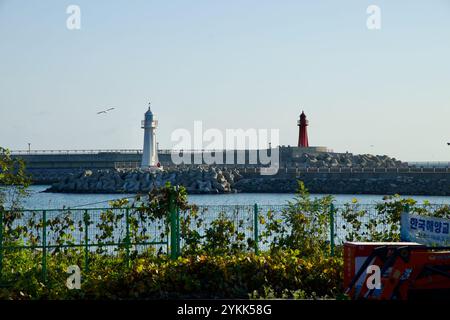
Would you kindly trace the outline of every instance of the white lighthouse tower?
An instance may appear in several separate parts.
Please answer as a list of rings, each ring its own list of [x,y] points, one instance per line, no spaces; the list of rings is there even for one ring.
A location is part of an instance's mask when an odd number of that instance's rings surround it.
[[[158,170],[162,169],[158,160],[158,157],[156,145],[156,137],[155,133],[158,123],[154,118],[153,114],[151,110],[151,103],[149,103],[148,111],[145,114],[145,118],[142,122],[141,126],[144,130],[144,137],[143,152],[141,166],[142,169]]]

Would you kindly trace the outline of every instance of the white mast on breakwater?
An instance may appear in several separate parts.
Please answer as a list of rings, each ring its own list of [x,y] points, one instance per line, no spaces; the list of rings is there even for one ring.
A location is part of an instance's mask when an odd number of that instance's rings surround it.
[[[158,123],[155,119],[153,114],[151,110],[151,103],[149,102],[148,106],[148,110],[145,114],[145,118],[142,122],[140,127],[144,129],[144,137],[143,152],[141,166],[142,169],[150,169],[161,170],[162,168],[158,160],[158,156],[156,144],[156,133],[155,133]]]

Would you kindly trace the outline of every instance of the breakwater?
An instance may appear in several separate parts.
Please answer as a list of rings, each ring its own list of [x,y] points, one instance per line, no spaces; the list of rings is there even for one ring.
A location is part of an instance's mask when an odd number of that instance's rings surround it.
[[[188,193],[195,194],[213,194],[237,192],[234,186],[235,182],[239,181],[242,177],[237,169],[208,167],[206,168],[182,168],[151,172],[139,169],[130,169],[126,170],[122,169],[98,170],[97,171],[87,170],[77,174],[68,174],[52,185],[47,191],[52,192],[79,193],[143,193],[148,192],[154,188],[158,188],[164,186],[168,181],[173,185],[181,185],[187,188]]]
[[[161,187],[167,182],[176,185],[184,185],[190,194],[215,194],[240,192],[245,193],[292,193],[297,190],[297,180],[302,180],[310,192],[325,194],[398,194],[450,196],[450,171],[448,167],[436,168],[425,168],[415,167],[391,157],[381,155],[323,152],[310,152],[304,148],[288,147],[278,147],[280,159],[278,174],[271,176],[262,176],[259,171],[260,166],[259,159],[253,164],[249,163],[249,151],[229,150],[234,158],[241,156],[246,160],[246,164],[234,165],[189,165],[175,166],[171,161],[172,151],[160,152],[160,160],[166,170],[160,172],[150,172],[135,168],[139,164],[141,156],[139,150],[93,152],[44,152],[33,154],[16,154],[25,161],[34,184],[53,184],[47,191],[69,193],[138,193],[147,192],[156,187]],[[189,157],[193,158],[193,153],[189,153]]]
[[[261,161],[261,154],[279,155],[279,159],[273,158],[273,162],[278,162],[280,167],[297,168],[321,168],[325,167],[336,168],[362,167],[371,168],[407,168],[408,164],[385,155],[358,154],[326,152],[316,148],[281,147],[267,150],[225,150],[213,152],[217,155],[222,155],[222,163],[232,163],[231,167],[236,165],[241,168],[253,168],[267,165],[267,159]],[[13,157],[21,159],[25,162],[27,169],[37,181],[50,180],[50,176],[61,173],[65,171],[113,169],[122,168],[135,168],[140,166],[142,155],[140,150],[81,150],[75,151],[53,150],[28,152],[22,151],[13,152]],[[182,157],[184,164],[207,165],[204,161],[206,157],[211,157],[211,152],[203,151],[193,151],[159,150],[158,155],[159,160],[165,168],[179,166],[173,162],[172,157],[178,158]],[[225,166],[221,164],[213,164],[217,166]]]
[[[68,174],[62,177],[46,191],[51,192],[80,193],[138,193],[147,192],[156,187],[160,187],[169,182],[174,185],[184,185],[190,194],[216,194],[240,192],[245,193],[294,193],[297,189],[299,180],[303,181],[310,192],[322,194],[380,194],[391,195],[396,194],[450,196],[450,172],[402,172],[398,170],[391,172],[386,171],[380,172],[355,171],[325,172],[285,171],[281,170],[277,175],[269,176],[263,176],[253,170],[240,170],[235,168],[203,167],[195,168],[182,168],[153,172],[144,171],[139,169],[125,170],[116,169],[95,171],[85,170],[76,174]]]
[[[305,185],[311,193],[324,194],[371,194],[392,195],[396,194],[407,195],[450,196],[450,174],[440,173],[378,173],[378,174],[357,172],[343,174],[335,173],[314,173],[302,174],[295,176],[258,177],[254,176],[242,179],[234,186],[238,189],[248,193],[287,192],[295,192],[298,187],[298,180],[303,181]]]

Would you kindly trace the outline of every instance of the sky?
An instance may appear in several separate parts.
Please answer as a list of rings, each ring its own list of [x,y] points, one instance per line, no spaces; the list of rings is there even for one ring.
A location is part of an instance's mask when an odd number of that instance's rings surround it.
[[[309,119],[309,145],[325,146],[338,152],[385,154],[406,161],[450,161],[450,69],[450,0],[418,1],[414,0],[272,1],[263,0],[127,1],[0,0],[0,146],[16,149],[49,149],[142,149],[143,131],[140,127],[149,100],[158,121],[157,139],[162,149],[172,148],[171,134],[180,127],[193,131],[195,121],[202,121],[204,129],[279,129],[280,145],[296,145],[298,138],[297,120],[303,109]],[[79,5],[81,29],[69,30],[65,24],[70,15],[66,12],[68,5]],[[371,4],[380,7],[381,29],[369,30],[366,22],[370,15],[366,11]],[[97,115],[98,110],[115,107],[110,113]]]

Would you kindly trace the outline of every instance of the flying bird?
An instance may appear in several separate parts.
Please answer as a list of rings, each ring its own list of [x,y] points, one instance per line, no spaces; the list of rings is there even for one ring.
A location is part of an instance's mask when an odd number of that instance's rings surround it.
[[[450,146],[450,142],[449,142],[446,144]]]
[[[116,109],[113,107],[109,108],[108,109],[97,112],[97,114],[105,114],[110,111]]]

